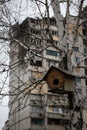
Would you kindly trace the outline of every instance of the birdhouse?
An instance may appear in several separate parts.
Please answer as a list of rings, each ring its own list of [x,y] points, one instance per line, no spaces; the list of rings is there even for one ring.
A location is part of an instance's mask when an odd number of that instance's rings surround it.
[[[48,85],[49,91],[57,93],[60,92],[69,91],[73,92],[75,88],[75,84],[76,76],[74,74],[70,73],[67,71],[63,70],[59,68],[57,68],[53,66],[52,65],[46,74],[43,79],[44,80],[46,81]]]

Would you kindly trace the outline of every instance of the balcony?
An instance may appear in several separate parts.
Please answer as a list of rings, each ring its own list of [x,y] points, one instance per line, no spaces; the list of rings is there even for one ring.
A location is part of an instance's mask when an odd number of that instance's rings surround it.
[[[65,130],[65,127],[64,126],[56,125],[47,125],[47,130]]]
[[[37,125],[32,124],[31,127],[31,129],[36,130],[44,130],[44,124],[43,126]]]
[[[39,130],[37,129],[43,130],[44,128],[44,119],[42,118],[37,118],[33,117],[35,118],[31,118],[31,129],[32,129]]]
[[[60,119],[65,119],[70,120],[71,117],[70,114],[63,114],[65,113],[61,114],[59,113],[55,113],[49,112],[51,113],[47,113],[47,117],[49,118]]]

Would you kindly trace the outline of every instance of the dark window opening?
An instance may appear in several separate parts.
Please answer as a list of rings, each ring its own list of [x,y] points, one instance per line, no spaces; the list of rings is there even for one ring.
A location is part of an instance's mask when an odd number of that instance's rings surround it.
[[[85,75],[87,75],[87,69],[85,69]]]
[[[76,78],[76,83],[81,83],[81,78],[79,77]]]
[[[74,101],[74,96],[72,92],[68,92],[69,104],[69,109],[73,109]]]
[[[57,35],[59,33],[56,31],[52,30],[52,35]]]
[[[54,25],[55,26],[56,25],[56,21],[55,20],[51,20],[50,18],[50,25]]]
[[[59,80],[58,79],[54,79],[53,81],[54,85],[58,85],[59,84]]]
[[[46,50],[46,54],[49,55],[54,56],[58,56],[58,52],[56,51],[50,50]]]
[[[48,118],[48,124],[51,125],[60,125],[60,120],[58,119]]]
[[[77,93],[82,94],[82,89],[78,88],[76,90]]]
[[[65,58],[64,56],[62,60],[59,64],[60,68],[67,70],[68,70],[67,63],[67,55],[65,55]]]
[[[87,40],[83,40],[83,44],[86,45],[87,45]]]
[[[79,47],[74,47],[74,51],[77,52],[79,52]]]
[[[87,65],[87,57],[84,61],[84,65]]]
[[[75,57],[75,62],[80,62],[80,57],[75,56],[77,57]]]
[[[83,35],[87,35],[87,30],[83,30]]]
[[[34,61],[32,58],[30,61],[30,65],[35,66],[43,67],[42,66],[42,61],[38,60]]]
[[[86,78],[85,83],[87,86],[87,80]]]
[[[66,126],[70,126],[71,123],[70,120],[58,119],[50,118],[49,117],[47,121],[49,122],[46,122],[50,125],[59,125]]]
[[[87,54],[87,49],[85,47],[84,49],[84,53]]]
[[[31,123],[35,125],[44,125],[44,119],[40,118],[31,118]]]

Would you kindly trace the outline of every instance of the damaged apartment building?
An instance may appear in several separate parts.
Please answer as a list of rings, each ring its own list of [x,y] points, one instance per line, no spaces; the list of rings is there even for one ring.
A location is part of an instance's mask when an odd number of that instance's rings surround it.
[[[10,46],[10,72],[9,89],[10,87],[9,95],[10,93],[9,102],[9,130],[36,130],[40,129],[51,130],[55,130],[59,129],[64,130],[74,130],[79,129],[79,125],[76,125],[77,121],[73,122],[73,115],[72,113],[76,103],[77,106],[79,100],[75,101],[74,91],[77,95],[77,99],[80,99],[87,94],[87,79],[85,78],[87,74],[87,70],[81,66],[87,63],[82,61],[79,68],[77,64],[86,56],[82,53],[86,53],[85,46],[87,42],[83,45],[83,39],[79,36],[83,34],[83,30],[82,25],[79,29],[79,34],[77,39],[77,43],[73,49],[74,50],[73,54],[71,58],[71,63],[72,71],[68,73],[68,59],[64,56],[62,61],[61,61],[63,50],[63,46],[60,44],[58,30],[55,18],[53,17],[49,19],[49,27],[48,24],[48,20],[45,16],[43,19],[28,18],[24,20],[21,24],[18,23],[13,26],[10,32],[11,41]],[[68,29],[68,34],[69,38],[65,44],[64,49],[68,52],[72,46],[71,42],[74,34],[73,29],[76,17],[70,16],[70,23]]]

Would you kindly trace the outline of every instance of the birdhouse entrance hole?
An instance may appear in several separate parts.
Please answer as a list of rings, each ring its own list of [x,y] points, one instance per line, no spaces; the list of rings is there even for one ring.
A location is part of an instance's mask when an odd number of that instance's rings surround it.
[[[59,80],[58,79],[54,79],[53,81],[54,85],[58,85],[59,84]]]

